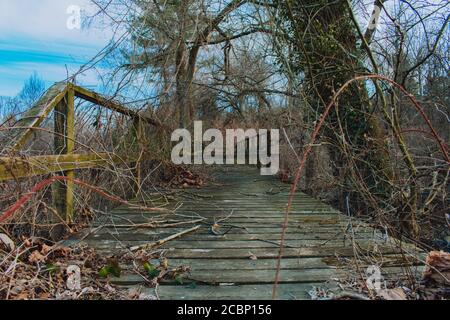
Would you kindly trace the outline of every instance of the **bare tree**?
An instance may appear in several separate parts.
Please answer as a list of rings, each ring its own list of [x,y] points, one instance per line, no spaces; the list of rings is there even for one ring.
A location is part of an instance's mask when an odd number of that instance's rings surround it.
[[[25,82],[23,87],[17,97],[25,106],[29,107],[41,97],[45,90],[45,83],[43,79],[39,76],[37,72],[34,72]]]

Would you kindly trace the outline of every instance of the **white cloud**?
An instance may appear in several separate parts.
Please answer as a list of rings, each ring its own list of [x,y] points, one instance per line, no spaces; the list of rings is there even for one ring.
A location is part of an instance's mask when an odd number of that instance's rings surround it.
[[[13,37],[18,37],[31,38],[43,41],[60,41],[62,40],[66,42],[97,46],[102,42],[106,43],[111,37],[111,32],[94,28],[87,30],[82,30],[76,29],[70,30],[67,26],[67,22],[71,15],[67,13],[67,8],[73,5],[80,6],[82,10],[89,14],[96,11],[89,0],[0,0],[0,40],[9,39]]]
[[[71,15],[66,12],[68,8],[73,5],[80,6],[83,11],[88,14],[94,13],[97,8],[92,5],[89,0],[0,0],[0,53],[4,57],[0,62],[0,95],[15,95],[20,89],[23,83],[33,71],[37,71],[49,84],[66,78],[66,64],[69,69],[69,73],[77,71],[80,65],[91,58],[110,41],[113,35],[111,31],[98,28],[94,26],[88,29],[72,30],[67,27],[67,22]],[[96,83],[97,78],[94,72],[90,71],[78,78],[82,83],[91,85]]]

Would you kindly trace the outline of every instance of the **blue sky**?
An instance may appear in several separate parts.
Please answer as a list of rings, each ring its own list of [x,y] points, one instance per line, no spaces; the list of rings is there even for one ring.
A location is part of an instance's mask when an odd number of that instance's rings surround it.
[[[67,12],[67,8],[72,5],[78,5],[86,12],[93,12],[94,8],[90,5],[88,0],[0,0],[0,96],[14,96],[19,92],[25,80],[35,71],[46,81],[47,86],[66,78],[67,73],[66,66],[70,73],[77,71],[80,66],[91,58],[108,43],[112,35],[110,32],[96,28],[70,30],[67,26],[67,20],[71,17]],[[98,82],[95,72],[89,72],[76,79],[84,85],[94,85]]]

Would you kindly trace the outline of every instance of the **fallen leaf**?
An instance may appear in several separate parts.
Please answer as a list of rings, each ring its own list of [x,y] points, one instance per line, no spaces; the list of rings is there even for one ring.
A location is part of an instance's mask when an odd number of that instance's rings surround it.
[[[450,253],[433,251],[428,254],[426,259],[426,263],[427,267],[423,274],[423,280],[428,283],[438,285],[443,285],[448,284],[448,280],[447,280],[450,276]]]
[[[403,289],[401,288],[396,288],[394,289],[388,289],[380,290],[379,294],[378,295],[382,298],[386,300],[407,300],[407,297]]]
[[[121,272],[122,272],[121,268],[117,259],[108,259],[108,263],[109,273],[113,275],[114,277],[119,278],[121,277]]]
[[[0,244],[3,244],[9,251],[13,251],[15,248],[15,244],[13,240],[7,235],[3,233],[0,233]]]
[[[39,295],[39,299],[42,300],[49,300],[50,298],[50,294],[48,293],[43,293]]]
[[[167,269],[168,267],[168,259],[164,257],[163,256],[160,260],[160,267],[164,269]]]
[[[54,248],[45,244],[43,244],[42,246],[41,253],[44,255],[46,255]]]
[[[179,285],[183,285],[184,283],[183,276],[181,275],[177,275],[175,278],[175,282]]]
[[[98,273],[99,277],[103,278],[107,278],[109,274],[109,270],[108,267],[104,266],[106,267],[101,268],[99,272]]]
[[[249,252],[250,257],[249,255],[249,257],[250,259],[255,261],[258,260],[257,256],[255,255],[251,252]]]
[[[10,291],[10,294],[15,295],[15,296],[18,295],[24,291],[24,288],[21,286],[17,286],[13,287]]]
[[[150,278],[153,278],[151,279],[158,277],[160,274],[160,270],[158,270],[155,266],[148,262],[145,262],[143,266]]]
[[[45,271],[49,272],[50,275],[53,275],[57,273],[60,269],[60,267],[59,266],[52,263],[48,263],[50,264],[47,264],[46,269]]]
[[[92,294],[95,293],[95,289],[92,287],[85,287],[87,288],[83,288],[81,292],[81,296],[82,295]]]
[[[31,253],[28,259],[30,263],[37,263],[44,262],[46,259],[47,258],[38,251],[36,250],[32,253]]]
[[[217,224],[214,224],[211,228],[211,232],[215,235],[221,235],[220,230],[221,226],[220,225],[216,223]]]
[[[23,238],[23,243],[25,247],[31,247],[33,245],[31,241],[29,241],[31,240],[24,237]]]
[[[127,297],[131,300],[133,300],[139,297],[141,293],[141,292],[140,288],[136,287],[132,288],[128,291]]]
[[[122,271],[117,260],[115,259],[109,259],[108,261],[108,265],[101,268],[98,274],[100,278],[106,278],[110,275],[115,276],[113,277],[119,278],[121,277],[121,273]]]
[[[22,293],[16,296],[15,299],[16,300],[28,300],[28,294],[29,293],[26,292]]]

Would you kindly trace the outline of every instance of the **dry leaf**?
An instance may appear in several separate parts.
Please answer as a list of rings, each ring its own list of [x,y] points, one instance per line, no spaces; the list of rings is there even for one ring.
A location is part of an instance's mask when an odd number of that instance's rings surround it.
[[[141,292],[140,288],[134,287],[135,288],[131,288],[128,292],[127,297],[131,300],[137,299],[140,296]]]
[[[444,285],[448,284],[448,280],[446,280],[450,278],[450,254],[445,252],[432,251],[428,255],[426,259],[426,263],[427,267],[423,275],[423,280],[429,282],[439,285]]]
[[[3,233],[0,233],[0,244],[2,244],[8,249],[6,250],[13,251],[15,248],[15,244],[11,238],[7,235]]]
[[[393,289],[390,289],[380,290],[379,295],[382,298],[386,300],[407,300],[407,297],[403,289],[401,288],[397,288]]]
[[[219,224],[215,223],[211,228],[211,232],[215,235],[220,235],[220,230],[221,226]]]
[[[28,300],[28,294],[29,293],[26,292],[22,293],[16,296],[15,299],[16,300]]]
[[[49,246],[45,244],[43,244],[42,247],[41,253],[44,255],[47,255],[51,250],[52,252],[53,247]]]
[[[168,269],[168,259],[164,257],[163,256],[160,260],[160,267],[164,269]]]
[[[42,300],[49,300],[51,297],[49,293],[43,293],[39,295],[39,299]]]
[[[249,255],[249,257],[250,259],[255,261],[258,260],[257,256],[255,255],[251,252],[249,252],[250,257]]]
[[[40,253],[40,252],[36,250],[30,255],[28,259],[30,263],[37,263],[44,262],[46,259],[46,257]]]
[[[24,237],[23,240],[23,245],[26,247],[31,247],[33,245],[31,241],[29,241],[31,240]]]
[[[14,287],[10,290],[10,294],[14,295],[18,295],[24,291],[25,290],[24,287],[20,286],[16,286]]]

